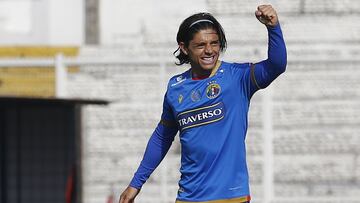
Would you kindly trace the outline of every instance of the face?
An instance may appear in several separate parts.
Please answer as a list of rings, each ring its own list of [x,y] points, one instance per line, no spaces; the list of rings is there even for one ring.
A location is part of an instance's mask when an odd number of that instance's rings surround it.
[[[184,43],[180,42],[180,47],[185,54],[189,56],[191,67],[196,70],[203,71],[208,71],[213,69],[216,65],[217,61],[219,57],[220,49],[220,44],[219,37],[217,33],[214,29],[205,29],[201,30],[195,34],[192,40],[191,39],[187,48]]]

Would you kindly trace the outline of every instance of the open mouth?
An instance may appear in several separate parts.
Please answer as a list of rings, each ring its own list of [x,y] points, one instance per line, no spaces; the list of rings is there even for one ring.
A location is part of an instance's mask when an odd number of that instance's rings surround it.
[[[201,57],[202,62],[205,64],[213,64],[215,60],[215,56],[208,56],[206,57]]]

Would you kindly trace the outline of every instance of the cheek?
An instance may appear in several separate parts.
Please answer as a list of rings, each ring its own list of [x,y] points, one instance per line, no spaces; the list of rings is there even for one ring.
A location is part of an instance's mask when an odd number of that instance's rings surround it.
[[[192,50],[194,51],[189,51],[188,54],[189,57],[193,59],[194,59],[198,58],[201,54],[202,52],[199,50]]]

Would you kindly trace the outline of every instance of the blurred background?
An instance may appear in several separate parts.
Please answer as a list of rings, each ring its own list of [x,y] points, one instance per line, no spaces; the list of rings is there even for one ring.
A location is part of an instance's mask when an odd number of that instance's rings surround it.
[[[195,12],[211,12],[223,26],[228,40],[228,48],[222,56],[223,60],[235,62],[257,62],[267,58],[267,31],[257,20],[254,15],[257,6],[264,3],[273,5],[278,13],[288,50],[288,64],[286,73],[282,75],[268,88],[259,92],[252,98],[247,139],[248,163],[251,179],[252,203],[282,202],[287,203],[305,202],[360,203],[360,5],[360,0],[196,0],[166,0],[0,0],[0,203],[7,203],[64,203],[116,203],[120,193],[126,188],[139,164],[148,140],[160,117],[163,97],[168,79],[173,75],[189,68],[175,66],[176,34],[181,21]],[[177,137],[165,159],[143,187],[137,199],[138,203],[163,203],[174,202],[178,188],[180,156],[179,141]]]

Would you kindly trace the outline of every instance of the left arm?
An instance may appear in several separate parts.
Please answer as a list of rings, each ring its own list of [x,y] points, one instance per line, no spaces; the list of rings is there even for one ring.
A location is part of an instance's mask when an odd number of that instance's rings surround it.
[[[276,12],[270,5],[263,5],[258,7],[258,9],[255,14],[259,21],[265,25],[266,25],[268,32],[268,58],[265,60],[258,63],[252,65],[251,70],[251,79],[252,83],[251,92],[252,94],[259,89],[265,88],[282,73],[286,70],[287,59],[286,48],[282,33]]]

